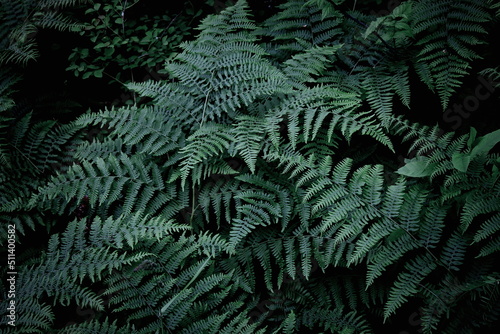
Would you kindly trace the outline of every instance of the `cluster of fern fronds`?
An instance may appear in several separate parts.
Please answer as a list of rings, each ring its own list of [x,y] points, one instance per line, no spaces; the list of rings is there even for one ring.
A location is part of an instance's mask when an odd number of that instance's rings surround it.
[[[49,231],[49,240],[42,251],[19,254],[16,264],[16,328],[6,324],[7,295],[2,291],[0,333],[305,333],[375,333],[381,325],[398,330],[398,321],[418,311],[419,327],[424,333],[474,333],[491,330],[500,315],[500,181],[500,155],[494,153],[500,132],[480,133],[473,129],[461,136],[414,123],[396,115],[394,104],[410,105],[410,75],[412,71],[440,97],[443,108],[470,71],[471,65],[479,56],[470,47],[486,39],[487,29],[494,21],[494,3],[479,0],[441,1],[417,0],[404,2],[388,15],[376,18],[348,8],[345,1],[288,0],[277,15],[260,24],[253,21],[245,1],[203,20],[196,40],[182,44],[179,54],[164,65],[169,80],[128,85],[130,89],[151,99],[147,104],[84,114],[68,125],[32,121],[28,113],[7,130],[11,138],[4,146],[6,162],[0,168],[0,217],[4,236],[8,225],[16,224],[18,240],[27,248],[32,231]],[[69,324],[67,314],[76,308],[93,310],[93,319]],[[397,168],[398,148],[407,145],[413,157]]]

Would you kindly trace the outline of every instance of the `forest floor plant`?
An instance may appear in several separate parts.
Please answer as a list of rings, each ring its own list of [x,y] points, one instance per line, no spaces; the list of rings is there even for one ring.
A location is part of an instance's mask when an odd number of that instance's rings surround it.
[[[472,127],[458,134],[414,122],[401,115],[401,109],[410,114],[416,80],[429,88],[427,95],[435,94],[440,102],[432,106],[439,118],[463,83],[481,57],[473,48],[487,40],[488,30],[498,23],[498,2],[477,0],[406,0],[385,16],[366,15],[341,0],[287,0],[275,16],[256,24],[243,0],[203,20],[195,40],[181,44],[181,52],[165,63],[166,80],[127,84],[128,88],[147,99],[145,103],[87,113],[62,126],[54,121],[32,122],[28,113],[8,129],[7,160],[0,167],[0,195],[1,245],[6,251],[10,235],[17,240],[15,266],[1,270],[0,333],[376,333],[399,331],[409,312],[419,310],[419,333],[491,333],[500,315],[500,155],[494,152],[500,139],[500,128],[485,134]],[[65,314],[76,308],[94,310],[92,319],[69,324]],[[49,239],[42,251],[29,245],[34,232],[48,231]],[[396,157],[404,150],[414,153],[400,168]],[[500,76],[495,68],[482,71],[492,78]]]

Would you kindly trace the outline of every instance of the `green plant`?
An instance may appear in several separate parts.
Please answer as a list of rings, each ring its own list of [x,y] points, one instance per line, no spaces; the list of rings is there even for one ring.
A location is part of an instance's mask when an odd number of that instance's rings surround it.
[[[426,29],[415,28],[429,3],[424,0],[404,3],[384,19],[344,10],[343,1],[287,1],[280,13],[258,26],[252,19],[245,1],[203,20],[196,40],[180,44],[181,51],[165,63],[166,80],[127,84],[128,88],[150,99],[151,103],[87,113],[55,133],[48,122],[30,128],[28,119],[12,129],[18,150],[44,172],[48,161],[71,161],[33,185],[25,183],[2,200],[0,210],[4,216],[38,217],[31,227],[47,226],[51,233],[47,249],[33,259],[25,259],[17,265],[20,313],[15,332],[75,332],[94,331],[152,333],[303,333],[375,333],[381,324],[393,329],[406,306],[420,310],[423,333],[472,333],[491,330],[500,314],[498,256],[500,250],[499,181],[498,131],[479,135],[475,129],[461,136],[397,117],[395,97],[407,110],[412,92],[410,69],[431,73],[423,83],[437,85],[448,68],[433,68],[432,57],[414,37],[427,38],[441,36],[442,22]],[[473,33],[485,30],[493,21],[484,19],[490,9],[467,0],[454,2],[450,19],[468,9],[466,23],[480,17]],[[58,313],[52,303],[65,310],[76,305],[98,311],[94,320],[64,327],[56,322]],[[468,30],[452,29],[448,41],[464,38],[468,42],[454,50],[459,54],[466,53],[472,38]],[[405,145],[415,156],[398,169],[394,167],[395,154]],[[443,105],[457,85],[437,89]],[[103,287],[109,300],[107,305],[96,291]],[[44,153],[55,143],[59,153],[54,156]],[[91,127],[99,133],[86,139],[82,135]],[[65,232],[52,231],[62,224]],[[4,178],[14,173],[1,170]],[[17,226],[31,225],[16,221]]]
[[[6,130],[11,119],[10,117],[6,117],[6,112],[15,105],[15,103],[11,96],[14,93],[12,88],[19,79],[10,71],[3,68],[0,72],[0,163],[7,165],[9,164],[9,157],[7,151],[6,144]]]
[[[11,63],[24,63],[37,58],[38,54],[34,37],[39,29],[55,29],[60,31],[81,29],[82,25],[72,20],[61,11],[68,7],[73,6],[77,3],[84,3],[88,1],[84,0],[58,0],[36,1],[31,0],[15,1],[2,0],[0,8],[0,17],[2,18],[0,28],[0,64]]]
[[[37,59],[39,55],[36,43],[36,35],[40,29],[52,29],[58,31],[62,31],[79,29],[81,25],[71,19],[62,12],[77,3],[83,3],[87,1],[63,0],[37,1],[24,0],[20,1],[11,1],[1,0],[0,5],[0,65],[3,65],[0,69],[0,162],[5,166],[9,166],[11,158],[9,152],[8,128],[15,124],[16,115],[11,112],[16,105],[13,96],[17,89],[16,84],[22,81],[23,74],[19,67]]]
[[[197,20],[202,12],[201,7],[196,7],[188,0],[176,13],[172,10],[164,13],[162,11],[167,9],[149,9],[150,4],[139,1],[130,1],[112,0],[113,1],[95,1],[92,6],[86,6],[81,8],[84,13],[84,19],[88,23],[79,29],[79,34],[89,42],[90,46],[75,47],[69,57],[70,64],[67,70],[84,79],[91,77],[101,78],[104,73],[111,77],[111,82],[127,83],[137,81],[143,81],[146,76],[151,77],[150,73],[156,74],[161,65],[169,56],[175,52],[178,45],[192,34],[190,22]]]

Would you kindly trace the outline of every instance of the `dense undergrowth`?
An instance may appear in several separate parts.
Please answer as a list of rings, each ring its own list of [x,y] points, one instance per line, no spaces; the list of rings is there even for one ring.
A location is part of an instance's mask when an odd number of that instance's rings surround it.
[[[492,119],[498,104],[500,76],[493,35],[498,29],[499,2],[474,0],[446,1],[415,0],[399,2],[388,11],[367,10],[378,1],[362,3],[340,0],[283,1],[269,17],[254,16],[244,0],[204,18],[194,33],[185,24],[207,12],[188,7],[177,13],[149,13],[143,25],[134,17],[124,20],[128,2],[54,0],[5,6],[0,41],[0,209],[2,256],[1,333],[422,333],[490,333],[499,319],[500,190],[499,129]],[[49,101],[42,108],[35,98],[23,103],[29,84],[23,81],[21,64],[38,58],[35,30],[53,28],[88,39],[88,44],[71,46],[66,72],[69,83],[81,83],[65,105]],[[125,94],[110,87],[108,99],[86,98],[83,81],[102,78],[111,86],[122,82],[130,93],[117,102],[111,93]]]

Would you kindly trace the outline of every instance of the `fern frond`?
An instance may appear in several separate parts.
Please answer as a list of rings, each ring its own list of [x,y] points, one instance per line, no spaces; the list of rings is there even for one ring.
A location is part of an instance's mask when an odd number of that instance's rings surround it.
[[[392,90],[392,81],[393,76],[382,73],[378,70],[374,70],[370,71],[366,71],[363,82],[362,83],[367,92],[367,100],[369,104],[373,109],[378,118],[385,127],[386,125],[388,116],[392,114],[392,101],[394,93]]]
[[[5,329],[9,328],[9,332],[6,329],[5,333],[33,333],[50,330],[52,324],[55,318],[54,312],[50,306],[44,303],[39,303],[36,299],[30,298],[23,298],[23,302],[16,305],[16,311],[21,313],[16,314],[15,325],[14,327],[7,323],[9,319],[6,314],[2,314],[3,318],[0,323]],[[9,306],[6,299],[0,303],[5,309]]]
[[[266,53],[263,48],[253,43],[256,38],[251,33],[255,27],[248,17],[248,9],[244,1],[239,1],[236,5],[224,10],[219,15],[206,18],[200,26],[202,31],[197,40],[182,45],[183,51],[171,62],[166,64],[166,71],[178,82],[171,84],[162,83],[156,84],[134,84],[129,87],[149,96],[154,97],[155,101],[173,112],[176,117],[186,118],[186,114],[191,116],[187,124],[195,122],[199,124],[209,121],[217,121],[228,118],[233,119],[239,114],[240,110],[247,107],[258,98],[265,97],[278,92],[289,92],[290,88],[283,74],[263,57]]]
[[[447,243],[442,250],[441,263],[446,266],[446,268],[450,270],[459,271],[459,266],[463,263],[465,256],[466,248],[468,244],[467,240],[461,235],[456,232],[447,240]]]
[[[361,315],[359,315],[354,311],[344,314],[342,308],[321,308],[313,307],[310,309],[304,311],[300,321],[306,328],[314,328],[317,326],[331,332],[357,332],[365,334],[371,333],[371,330],[366,322]]]
[[[159,329],[177,330],[183,332],[191,332],[199,328],[214,334],[223,326],[227,325],[228,317],[244,305],[240,297],[232,296],[237,302],[226,306],[227,298],[231,298],[232,289],[227,287],[231,282],[231,275],[213,271],[214,258],[198,256],[198,252],[207,241],[208,235],[204,237],[202,243],[198,243],[194,236],[188,237],[182,235],[176,239],[164,238],[158,242],[148,241],[142,246],[159,255],[149,259],[148,263],[141,264],[134,269],[120,272],[114,272],[106,281],[109,287],[106,293],[111,295],[110,304],[114,306],[114,312],[128,311],[127,323],[141,323],[145,319],[149,319],[148,325],[142,329],[141,333],[151,333]],[[241,317],[237,317],[239,322],[245,323],[244,327],[249,324]]]
[[[54,29],[60,31],[70,30],[74,31],[85,27],[85,25],[83,24],[76,23],[71,19],[67,17],[63,14],[52,11],[47,11],[43,12],[38,12],[33,15],[32,20],[34,25],[43,28]]]
[[[332,60],[333,56],[342,45],[337,45],[333,46],[321,46],[323,47],[316,46],[301,53],[295,55],[283,63],[283,73],[294,82],[299,83],[316,82],[318,77],[319,77],[324,73],[327,66]]]
[[[419,286],[420,282],[434,270],[437,266],[433,258],[426,254],[425,255],[421,255],[406,263],[405,267],[405,271],[399,274],[397,280],[391,289],[389,295],[388,300],[384,308],[384,319],[386,319],[392,315],[401,305],[407,301],[409,297],[419,292]]]
[[[90,237],[90,245],[87,245],[85,234],[85,225],[75,220],[68,224],[66,231],[60,236],[56,234],[51,237],[46,253],[41,256],[33,266],[18,266],[19,275],[16,280],[16,302],[19,302],[19,308],[25,312],[16,322],[17,327],[26,329],[35,327],[39,330],[48,329],[54,319],[53,309],[47,305],[37,302],[44,296],[51,298],[64,306],[73,301],[84,307],[90,307],[97,310],[103,310],[103,301],[90,289],[80,285],[84,277],[88,277],[95,282],[102,274],[139,260],[144,257],[146,253],[140,253],[129,255],[100,247],[93,243],[94,239]]]
[[[264,22],[264,27],[258,30],[257,33],[264,36],[272,38],[269,49],[274,49],[275,57],[282,60],[287,58],[291,55],[311,48],[315,46],[333,45],[342,32],[339,26],[342,21],[342,16],[338,11],[330,6],[330,11],[325,15],[322,11],[323,7],[311,2],[306,2],[298,0],[292,1],[288,1],[279,6],[281,11]],[[275,43],[279,45],[274,46]]]
[[[186,145],[181,148],[180,152],[184,157],[180,165],[182,187],[184,187],[187,178],[196,165],[211,157],[217,156],[226,151],[229,147],[230,143],[234,141],[234,137],[227,126],[214,123],[206,123],[186,139]]]
[[[93,320],[87,321],[83,323],[67,326],[60,330],[60,334],[87,333],[102,333],[117,334],[136,331],[134,327],[129,325],[123,326],[117,326],[117,320],[110,322],[110,318],[106,318],[103,320]]]
[[[487,2],[475,0],[448,1],[441,1],[437,4],[429,0],[423,0],[415,3],[413,12],[414,22],[413,30],[417,35],[418,40],[417,45],[421,48],[416,65],[417,71],[423,81],[433,90],[437,90],[444,110],[447,106],[452,93],[460,86],[462,78],[467,74],[470,67],[469,62],[482,57],[472,49],[478,44],[482,44],[486,30],[484,23],[490,21]],[[424,36],[418,37],[425,32]]]
[[[136,147],[138,152],[141,153],[156,156],[163,155],[180,147],[180,144],[184,138],[181,128],[174,127],[174,123],[169,118],[169,113],[157,107],[144,107],[140,109],[136,107],[128,107],[117,110],[106,110],[98,113],[82,115],[75,123],[81,126],[98,125],[111,127],[111,131],[107,138],[115,138],[123,140],[123,144]],[[92,151],[86,150],[89,155],[96,147],[91,147]],[[108,156],[102,156],[104,159]]]
[[[211,214],[215,214],[215,221],[218,227],[220,227],[223,218],[226,224],[230,224],[232,215],[232,211],[231,209],[232,205],[239,205],[240,201],[234,196],[239,188],[239,183],[234,179],[227,180],[221,179],[216,182],[205,184],[199,192],[198,200],[202,213],[204,216],[207,223],[211,221],[213,222],[213,218],[211,219]]]
[[[83,142],[77,146],[74,157],[80,161],[86,160],[90,161],[100,157],[101,158],[105,158],[111,155],[115,156],[124,153],[130,155],[133,153],[131,148],[125,146],[122,139],[106,139],[103,141]]]
[[[75,22],[72,19],[60,12],[60,9],[76,5],[77,1],[71,0],[49,0],[45,1],[31,1],[3,2],[0,11],[0,15],[2,19],[0,26],[0,64],[4,63],[26,64],[28,61],[36,59],[39,55],[33,36],[39,28],[49,28],[61,31],[81,28],[84,26]],[[88,2],[83,0],[77,2]]]
[[[255,172],[257,157],[260,151],[266,128],[265,127],[265,118],[264,120],[260,118],[248,116],[241,116],[236,119],[237,121],[234,131],[234,139],[236,143],[236,152],[240,154],[252,173]]]
[[[42,8],[62,8],[74,6],[77,4],[81,4],[86,3],[89,1],[87,0],[42,0],[40,1],[39,2],[39,6]]]
[[[91,223],[91,228],[89,234],[93,242],[96,247],[112,247],[116,249],[124,248],[125,245],[132,250],[142,239],[159,240],[169,234],[187,230],[190,229],[185,225],[176,224],[171,220],[166,222],[163,216],[155,217],[151,217],[140,212],[129,215],[122,215],[116,218],[109,217],[104,221],[96,217]]]
[[[57,198],[61,198],[67,203],[73,198],[81,199],[88,195],[90,205],[94,207],[99,204],[108,207],[119,200],[124,201],[119,206],[119,212],[129,214],[133,211],[143,211],[153,213],[176,195],[175,187],[165,185],[158,168],[154,163],[144,164],[140,156],[136,155],[131,157],[122,154],[117,158],[111,155],[107,159],[97,158],[94,162],[83,161],[81,165],[76,164],[69,168],[67,172],[51,179],[46,186],[40,188],[38,193],[33,196],[30,201],[30,206],[35,206],[39,200],[42,206]]]
[[[474,238],[474,242],[478,242],[487,238],[491,238],[495,233],[499,231],[500,225],[500,213],[496,213],[490,218],[482,224],[481,229],[475,234]]]

